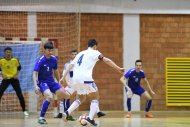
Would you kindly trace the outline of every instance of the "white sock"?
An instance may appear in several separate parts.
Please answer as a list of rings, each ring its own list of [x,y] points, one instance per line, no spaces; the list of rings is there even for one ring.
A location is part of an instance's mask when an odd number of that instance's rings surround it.
[[[90,120],[93,120],[94,118],[94,116],[97,111],[98,104],[98,100],[92,100],[91,102],[89,116]]]
[[[60,101],[59,106],[59,113],[64,113],[64,110],[63,101]]]
[[[40,117],[39,119],[42,120],[40,119],[44,119],[44,117]]]
[[[97,113],[100,112],[99,103],[98,104],[97,109]]]
[[[71,105],[68,110],[69,115],[77,108],[78,108],[81,103],[79,99],[78,99],[74,101]]]

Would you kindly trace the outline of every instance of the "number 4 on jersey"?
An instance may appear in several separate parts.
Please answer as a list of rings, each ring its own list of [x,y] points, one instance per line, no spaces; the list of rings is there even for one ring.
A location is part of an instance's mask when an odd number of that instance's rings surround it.
[[[77,64],[79,64],[79,67],[81,65],[84,54],[82,54],[79,58]]]

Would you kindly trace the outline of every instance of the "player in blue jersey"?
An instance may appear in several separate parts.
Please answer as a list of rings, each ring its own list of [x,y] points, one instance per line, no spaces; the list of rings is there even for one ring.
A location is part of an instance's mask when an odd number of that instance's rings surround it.
[[[126,116],[128,118],[132,117],[131,116],[131,99],[134,93],[135,94],[140,96],[144,96],[147,100],[146,104],[146,108],[145,111],[146,109],[145,117],[150,118],[154,117],[149,112],[152,102],[152,98],[148,92],[146,91],[145,90],[140,84],[141,79],[144,79],[150,92],[150,93],[154,95],[155,93],[151,88],[147,79],[143,70],[142,69],[142,61],[140,60],[136,60],[135,64],[135,68],[130,69],[125,75],[121,77],[120,81],[125,85],[127,84],[129,88],[128,90],[126,89],[127,94],[128,98],[127,96],[127,102],[128,112]]]
[[[54,81],[54,76],[58,82],[60,79],[58,69],[58,63],[56,57],[52,55],[53,51],[53,43],[51,42],[47,42],[44,46],[44,55],[39,58],[36,62],[33,74],[33,78],[35,89],[35,93],[38,94],[42,93],[45,98],[44,102],[41,109],[40,117],[38,123],[41,124],[47,124],[47,123],[44,117],[50,103],[53,98],[53,93],[57,95],[58,99],[58,100],[62,100],[66,98],[68,98],[71,96],[65,91],[64,87],[60,86],[58,83]]]

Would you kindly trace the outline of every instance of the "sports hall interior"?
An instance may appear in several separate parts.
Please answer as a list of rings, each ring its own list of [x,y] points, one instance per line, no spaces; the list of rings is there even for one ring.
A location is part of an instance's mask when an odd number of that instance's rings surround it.
[[[132,110],[133,116],[129,119],[124,117],[127,112],[126,101],[127,98],[124,87],[119,80],[122,75],[102,62],[98,62],[94,69],[93,77],[99,90],[100,98],[100,109],[106,113],[106,116],[102,118],[96,118],[99,127],[190,127],[190,76],[187,71],[190,71],[190,67],[186,66],[185,67],[178,65],[180,60],[190,65],[190,50],[190,1],[184,0],[105,0],[20,0],[0,0],[0,42],[13,41],[16,37],[16,40],[26,40],[30,39],[37,40],[43,40],[44,38],[55,41],[57,51],[56,55],[59,61],[59,72],[62,73],[64,63],[68,62],[70,50],[75,49],[81,51],[87,49],[87,41],[92,38],[98,39],[98,50],[105,56],[112,59],[114,62],[128,70],[135,67],[135,60],[140,59],[143,61],[143,69],[149,81],[151,87],[156,94],[153,98],[152,106],[150,112],[155,116],[149,119],[143,117],[146,102],[144,98],[140,98],[137,96],[132,97]],[[0,127],[38,127],[37,121],[43,98],[42,96],[37,96],[32,92],[23,91],[27,108],[31,115],[26,118],[21,113],[21,108],[15,93],[5,93],[2,98],[0,104]],[[82,126],[77,122],[72,122],[66,123],[61,119],[53,119],[54,102],[52,102],[47,115],[48,127],[77,127]],[[185,73],[171,79],[169,75],[171,66],[183,68]],[[84,102],[74,114],[77,118],[81,113],[89,111],[89,102]],[[177,89],[181,91],[172,94],[172,89]],[[178,84],[181,80],[188,84],[184,85]],[[170,82],[176,81],[177,85],[171,86]],[[34,104],[31,96],[38,99]],[[174,60],[174,65],[169,66],[170,61]],[[146,89],[145,81],[141,85]],[[74,95],[71,100],[75,99]]]

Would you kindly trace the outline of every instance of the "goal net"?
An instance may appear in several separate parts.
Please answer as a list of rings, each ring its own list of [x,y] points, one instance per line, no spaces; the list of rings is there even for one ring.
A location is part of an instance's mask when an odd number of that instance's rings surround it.
[[[22,0],[16,0],[12,1],[8,0],[1,1],[0,16],[0,39],[2,38],[5,40],[15,40],[13,39],[20,40],[30,40],[30,38],[36,38],[33,40],[39,40],[45,43],[45,40],[49,40],[55,42],[57,48],[56,52],[56,56],[58,59],[58,69],[61,74],[65,63],[69,60],[70,55],[70,51],[74,49],[80,50],[80,20],[79,1],[81,0],[76,0],[72,1],[72,5],[69,0],[53,0],[55,1],[50,0],[44,1],[36,0],[32,1]],[[31,89],[29,85],[32,81],[31,80],[32,76],[28,74],[29,77],[22,77],[27,74],[24,73],[20,75],[19,79],[24,81],[27,86],[21,85],[26,103],[26,108],[30,111],[28,112],[33,112],[40,111],[43,100],[43,96],[38,96],[34,94],[33,88]],[[15,93],[9,88],[3,96],[1,100],[0,107],[0,112],[8,112],[21,111],[20,105],[17,97]],[[27,55],[25,57],[33,58],[31,59],[35,60],[35,58],[33,55],[32,57],[30,52],[35,48],[31,48],[32,45],[27,44],[25,49],[16,51],[21,52],[21,57],[24,50]],[[52,102],[48,109],[48,112],[52,112],[53,106]],[[29,63],[25,61],[27,63],[21,63],[22,68],[24,66],[23,64]],[[20,43],[16,46],[21,45]],[[30,47],[28,50],[27,47]],[[15,52],[15,49],[12,51]]]
[[[28,99],[29,92],[30,93],[34,91],[33,83],[32,78],[32,74],[36,59],[38,58],[40,54],[41,44],[43,44],[39,41],[2,41],[4,42],[0,42],[0,56],[1,58],[4,57],[4,49],[7,47],[11,47],[12,49],[13,57],[14,57],[18,58],[22,68],[18,76],[20,83],[21,88],[26,101],[26,105],[29,106]],[[10,84],[9,86],[4,93],[4,94],[1,99],[0,107],[0,111],[20,111],[21,109],[19,105],[19,102],[14,90],[12,86]],[[1,79],[2,81],[2,76]]]

